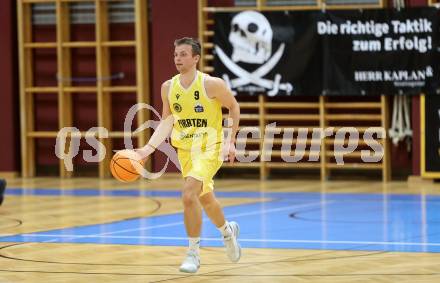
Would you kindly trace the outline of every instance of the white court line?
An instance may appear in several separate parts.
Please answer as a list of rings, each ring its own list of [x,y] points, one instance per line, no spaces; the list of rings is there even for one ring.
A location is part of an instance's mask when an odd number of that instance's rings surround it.
[[[333,201],[316,202],[303,204],[271,209],[262,211],[258,210],[251,212],[233,214],[228,216],[228,218],[247,216],[282,211],[291,209],[295,209],[308,207],[318,205],[326,205],[334,203],[340,201],[336,200],[331,200]],[[91,235],[92,236],[110,235],[113,234],[129,232],[136,231],[140,231],[149,230],[157,228],[169,227],[176,226],[184,224],[183,220],[178,222],[176,222],[151,226],[140,228],[136,228],[121,230],[114,231],[110,232]],[[5,237],[18,236],[20,235],[33,236],[36,234],[0,234],[0,237]],[[204,222],[210,219],[204,216],[203,220]],[[102,225],[98,223],[96,223],[91,225]],[[160,216],[166,216],[165,214]],[[89,226],[88,224],[84,226]],[[260,203],[263,204],[265,203]],[[107,223],[110,224],[112,223]]]
[[[239,241],[242,242],[260,242],[283,243],[288,243],[331,244],[345,244],[368,245],[393,245],[416,246],[440,246],[440,243],[428,243],[406,242],[385,242],[363,241],[348,241],[308,240],[299,240],[277,239],[244,239],[240,238]],[[83,235],[68,235],[46,234],[38,234],[34,235],[30,234],[23,234],[25,235],[35,237],[48,237],[71,238],[73,239],[78,238],[96,238],[94,237],[117,239],[146,239],[169,240],[188,240],[188,237],[173,237],[151,236],[105,236]],[[201,238],[202,241],[206,241],[221,242],[223,241],[221,237],[217,238]]]
[[[298,205],[288,206],[277,208],[270,209],[266,210],[257,210],[252,212],[240,213],[228,215],[228,218],[234,218],[253,215],[270,213],[275,212],[287,210],[294,209],[309,207],[319,205],[324,205],[331,204],[337,201],[319,202],[315,202]],[[182,225],[184,224],[183,220],[178,222],[176,222],[151,226],[145,227],[128,229],[96,234],[88,235],[76,235],[75,238],[90,237],[95,237],[127,232],[138,231],[143,231],[158,228],[168,227]],[[38,234],[27,234],[1,235],[0,233],[0,237],[19,236],[35,236]],[[204,217],[203,221],[209,220],[209,218]],[[101,225],[99,224],[93,224],[96,225]]]
[[[228,215],[228,218],[235,218],[245,216],[255,215],[260,214],[264,214],[281,211],[286,210],[302,208],[319,205],[323,205],[323,202],[314,202],[312,203],[304,204],[300,205],[296,205],[284,207],[265,210],[258,210],[251,212],[244,213],[240,213]],[[99,236],[115,234],[135,231],[139,231],[150,230],[156,228],[168,227],[182,225],[184,224],[183,220],[182,221],[170,223],[152,226],[137,228],[128,229],[103,233],[92,235],[93,236]],[[204,216],[203,221],[209,220],[210,219]],[[325,202],[325,204],[329,204],[334,201],[328,201],[330,202]]]

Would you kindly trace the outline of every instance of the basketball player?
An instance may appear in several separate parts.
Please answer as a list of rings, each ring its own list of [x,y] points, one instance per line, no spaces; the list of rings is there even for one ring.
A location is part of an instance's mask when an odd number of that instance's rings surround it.
[[[174,62],[179,74],[162,84],[161,93],[163,105],[162,120],[147,144],[137,151],[146,159],[171,133],[171,144],[177,148],[178,156],[184,180],[182,195],[184,210],[184,221],[189,241],[189,248],[186,257],[180,267],[181,272],[195,273],[199,269],[200,263],[199,249],[202,220],[202,206],[210,219],[222,234],[228,258],[233,262],[238,262],[241,256],[241,248],[237,240],[239,233],[239,225],[235,222],[226,222],[222,209],[213,192],[213,177],[222,165],[223,155],[232,163],[235,158],[235,136],[238,129],[240,112],[239,105],[222,79],[212,77],[197,70],[196,66],[200,58],[201,45],[197,40],[186,37],[175,41]],[[227,108],[229,111],[231,139],[223,145],[222,113],[222,106]]]

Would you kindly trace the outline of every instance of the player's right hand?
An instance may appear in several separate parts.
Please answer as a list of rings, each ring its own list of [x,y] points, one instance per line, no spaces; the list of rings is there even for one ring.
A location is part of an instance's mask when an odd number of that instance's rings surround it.
[[[143,147],[143,148],[134,149],[135,152],[139,154],[143,161],[145,162],[148,158],[154,151],[155,150],[150,150],[150,149],[148,146],[147,148]]]

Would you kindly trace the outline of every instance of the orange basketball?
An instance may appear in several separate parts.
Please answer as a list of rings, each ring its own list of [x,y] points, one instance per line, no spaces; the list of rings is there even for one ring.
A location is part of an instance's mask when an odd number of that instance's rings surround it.
[[[137,180],[143,167],[144,163],[138,153],[132,150],[121,150],[116,153],[113,157],[110,163],[110,169],[113,176],[118,180],[124,182],[131,182]]]

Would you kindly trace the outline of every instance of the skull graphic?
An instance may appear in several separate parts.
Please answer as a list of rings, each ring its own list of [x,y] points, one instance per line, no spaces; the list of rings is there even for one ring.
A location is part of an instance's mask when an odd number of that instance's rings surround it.
[[[241,61],[246,63],[261,64],[268,60],[272,51],[272,44],[273,32],[269,22],[263,14],[253,11],[245,11],[238,14],[232,19],[231,26],[231,31],[229,36],[229,40],[233,48],[232,59],[235,63]]]

